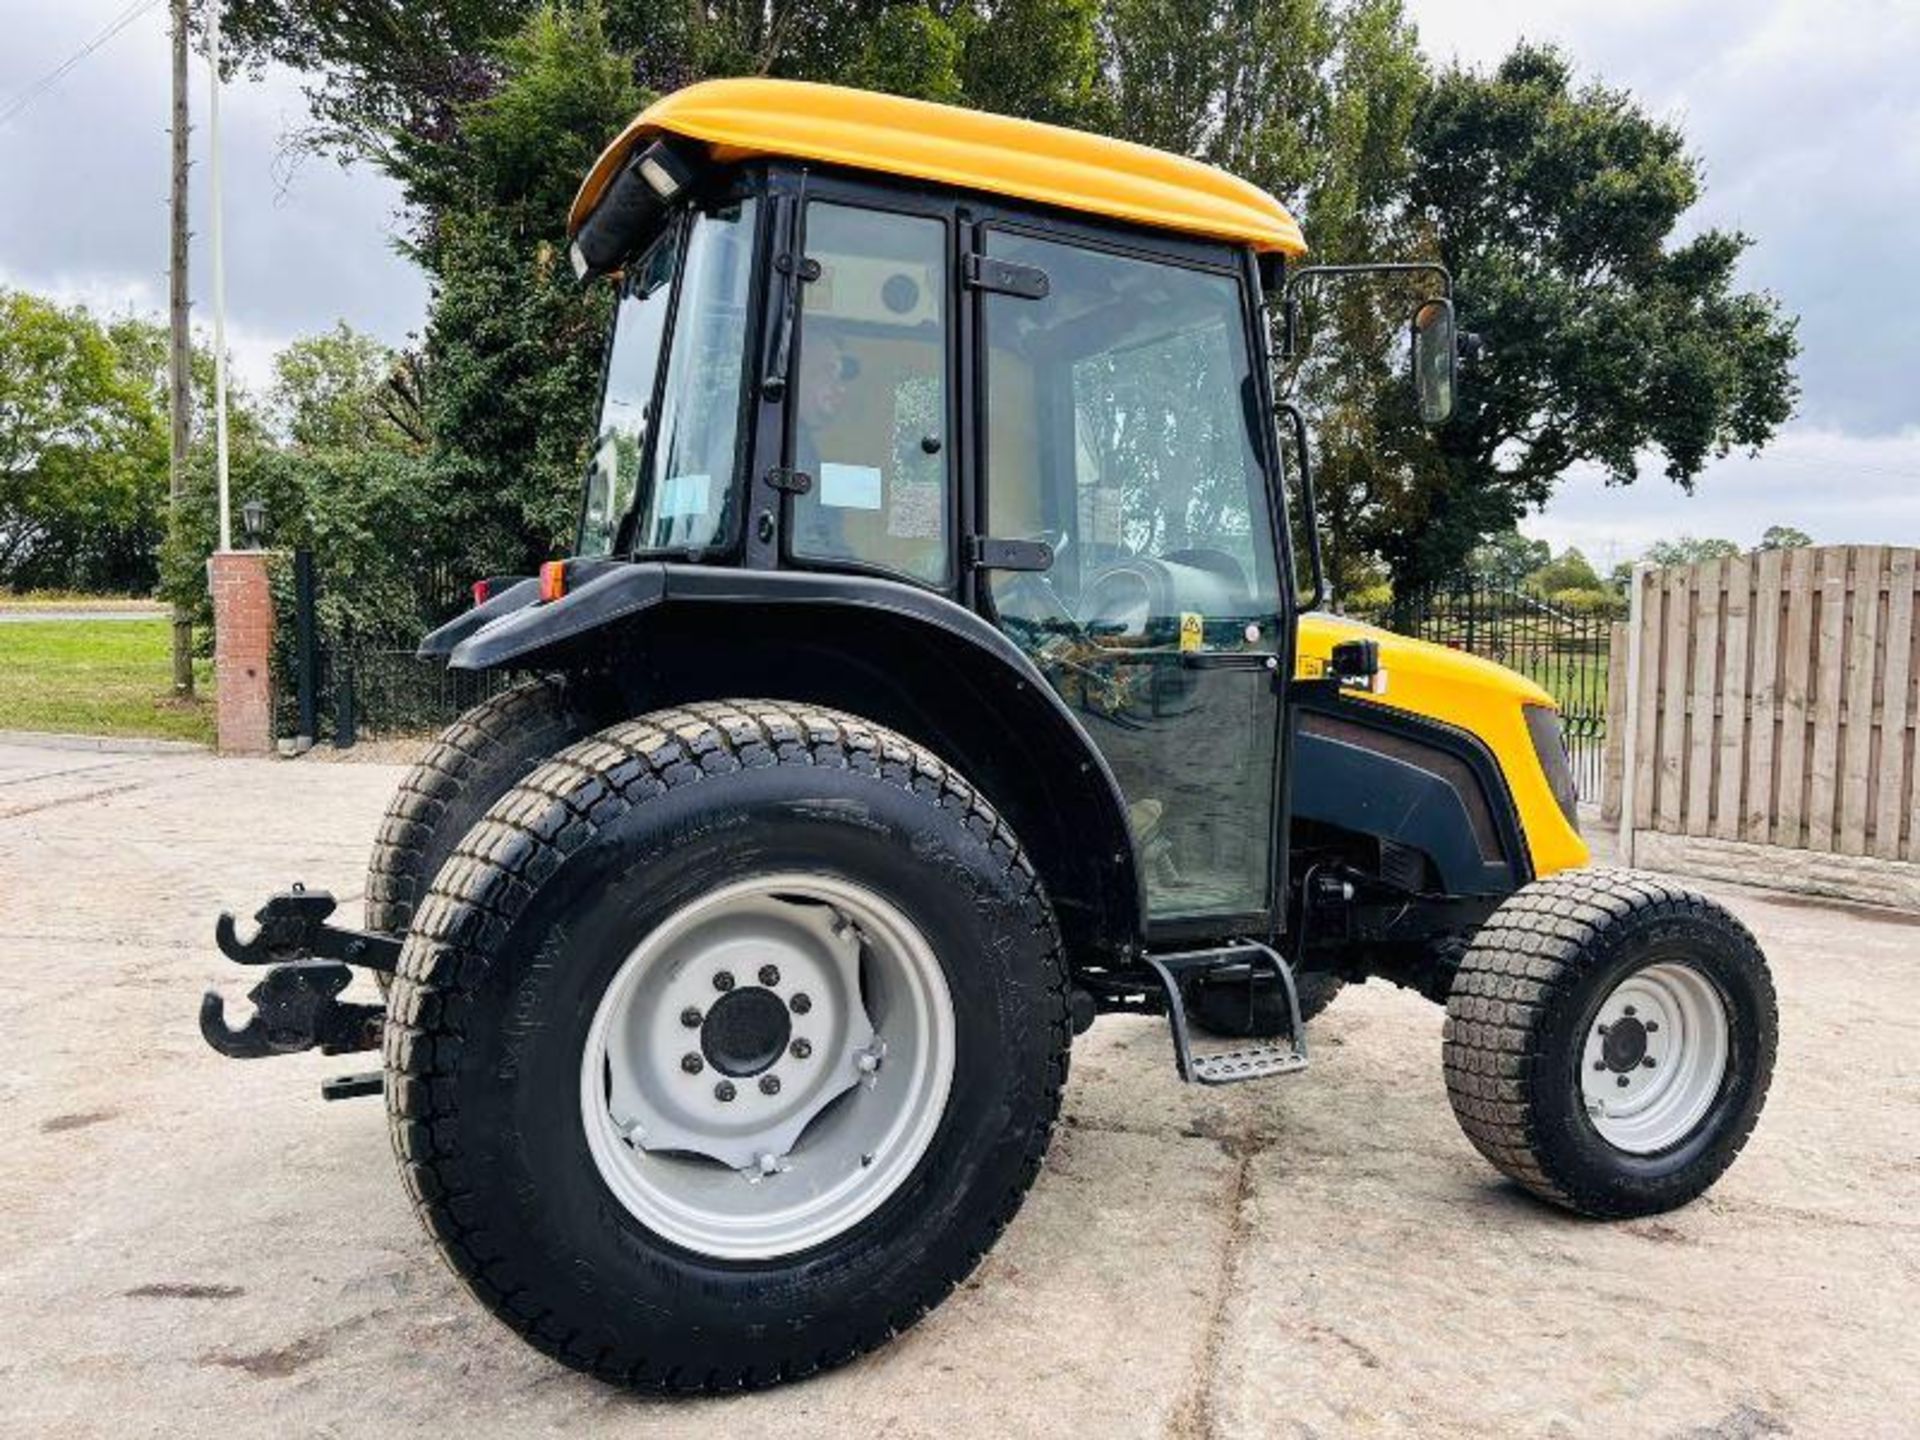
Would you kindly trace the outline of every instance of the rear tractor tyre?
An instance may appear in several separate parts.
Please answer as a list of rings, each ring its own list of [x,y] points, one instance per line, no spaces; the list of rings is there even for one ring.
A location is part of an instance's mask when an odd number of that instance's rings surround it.
[[[372,931],[403,937],[434,878],[461,839],[496,800],[544,760],[598,728],[575,688],[556,677],[541,677],[521,684],[476,704],[445,730],[403,779],[384,815],[370,860],[366,887],[365,924]]]
[[[1290,1019],[1278,980],[1263,970],[1253,982],[1251,998],[1247,981],[1196,981],[1187,998],[1189,1023],[1201,1033],[1224,1039],[1274,1038],[1289,1033]],[[1296,986],[1302,1024],[1309,1023],[1327,1009],[1345,985],[1341,977],[1325,971],[1296,972]]]
[[[1765,1101],[1777,1044],[1777,1001],[1764,957],[1746,927],[1716,903],[1656,877],[1630,871],[1568,871],[1527,886],[1506,900],[1480,930],[1459,968],[1448,1001],[1442,1050],[1452,1108],[1470,1141],[1501,1171],[1541,1198],[1586,1215],[1611,1218],[1645,1215],[1684,1205],[1711,1186],[1745,1145]]]
[[[610,727],[545,762],[488,811],[436,878],[404,944],[385,1033],[386,1090],[393,1143],[418,1213],[456,1274],[501,1319],[554,1358],[613,1382],[653,1392],[717,1392],[765,1386],[849,1361],[918,1320],[968,1274],[1016,1212],[1040,1165],[1059,1106],[1070,1034],[1067,973],[1049,901],[1015,837],[981,796],[933,754],[855,716],[775,702],[732,701],[662,711]]]

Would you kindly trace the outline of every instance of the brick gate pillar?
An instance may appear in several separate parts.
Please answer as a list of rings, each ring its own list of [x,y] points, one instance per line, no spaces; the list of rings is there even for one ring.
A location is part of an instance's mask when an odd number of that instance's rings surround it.
[[[265,551],[230,551],[213,554],[208,563],[214,610],[217,747],[223,754],[260,755],[272,753],[274,742],[270,660],[274,622]]]

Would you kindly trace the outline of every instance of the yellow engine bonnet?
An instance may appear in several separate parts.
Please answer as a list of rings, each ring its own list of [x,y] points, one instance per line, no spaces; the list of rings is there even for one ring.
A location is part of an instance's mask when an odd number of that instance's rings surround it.
[[[1310,678],[1324,674],[1334,645],[1360,637],[1376,641],[1386,679],[1385,693],[1347,692],[1360,701],[1425,717],[1472,733],[1489,748],[1506,779],[1537,877],[1589,864],[1590,850],[1560,809],[1537,756],[1524,717],[1524,705],[1558,708],[1546,689],[1511,670],[1483,658],[1326,613],[1310,611],[1299,619],[1296,676]]]

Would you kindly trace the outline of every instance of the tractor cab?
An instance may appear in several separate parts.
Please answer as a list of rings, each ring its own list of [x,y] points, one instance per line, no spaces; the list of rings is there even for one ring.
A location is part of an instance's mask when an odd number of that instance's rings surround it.
[[[697,85],[656,103],[605,152],[581,189],[571,220],[575,269],[611,277],[619,295],[582,515],[579,555],[873,578],[970,610],[1009,639],[1082,725],[1120,788],[1153,923],[1200,929],[1266,928],[1275,907],[1281,678],[1293,674],[1295,617],[1318,557],[1292,553],[1271,375],[1265,295],[1304,248],[1295,220],[1272,197],[1207,166],[1101,137],[866,93],[767,80]]]

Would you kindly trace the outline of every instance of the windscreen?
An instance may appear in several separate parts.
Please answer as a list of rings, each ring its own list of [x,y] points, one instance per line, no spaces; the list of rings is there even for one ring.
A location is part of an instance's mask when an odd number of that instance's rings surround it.
[[[645,453],[679,247],[680,229],[674,226],[622,278],[604,382],[597,435],[589,468],[577,555],[592,556],[611,554],[619,526],[632,504]]]
[[[634,268],[623,288],[603,394],[599,432],[589,479],[579,553],[697,551],[730,538],[739,454],[756,202],[747,198],[698,212],[662,240]],[[630,542],[621,530],[631,515]]]

